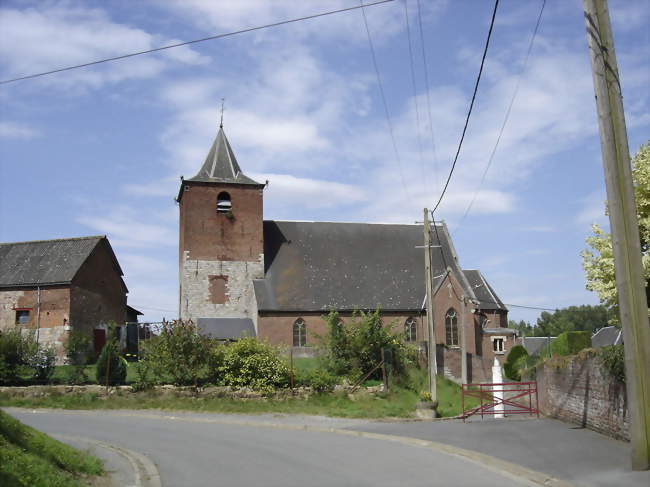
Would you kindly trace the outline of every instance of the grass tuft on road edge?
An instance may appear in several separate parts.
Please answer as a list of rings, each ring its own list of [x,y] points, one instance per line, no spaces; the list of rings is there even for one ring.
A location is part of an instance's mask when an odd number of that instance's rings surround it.
[[[75,487],[87,485],[82,479],[82,475],[103,475],[104,471],[102,462],[93,456],[75,449],[56,440],[45,434],[23,424],[0,409],[0,485],[8,487]]]
[[[313,395],[307,399],[291,398],[285,400],[273,399],[260,399],[250,400],[223,398],[201,398],[164,396],[157,392],[125,393],[117,393],[107,398],[88,393],[84,394],[63,394],[30,398],[13,398],[6,394],[0,394],[0,406],[41,408],[82,409],[142,409],[181,410],[203,412],[251,414],[274,413],[324,415],[325,416],[372,419],[393,417],[412,418],[420,395],[411,388],[402,388],[394,386],[388,394],[372,395],[362,395],[351,397],[343,393]],[[442,377],[438,377],[438,413],[444,417],[454,416],[460,414],[460,389],[458,385]]]

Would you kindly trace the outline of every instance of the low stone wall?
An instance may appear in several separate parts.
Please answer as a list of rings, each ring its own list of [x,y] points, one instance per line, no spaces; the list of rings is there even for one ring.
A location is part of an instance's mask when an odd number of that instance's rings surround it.
[[[557,357],[548,360],[537,368],[536,377],[538,388],[540,412],[545,415],[568,421],[618,439],[629,440],[629,418],[627,406],[625,385],[615,380],[602,366],[598,357],[586,351],[576,356],[568,357]]]
[[[44,386],[0,387],[0,395],[7,395],[12,398],[40,398],[53,396],[93,394],[98,398],[103,399],[116,395],[127,396],[135,396],[139,394],[153,395],[172,398],[176,397],[213,398],[226,398],[247,400],[260,399],[281,399],[295,398],[306,399],[314,393],[313,389],[309,387],[301,387],[292,389],[279,389],[270,394],[266,394],[246,387],[238,388],[226,386],[218,386],[194,389],[193,387],[179,387],[171,385],[156,386],[149,391],[136,391],[130,386],[120,386],[108,387],[97,385],[58,385]],[[339,385],[335,386],[334,392],[345,393],[352,399],[366,395],[375,395],[383,391],[383,384],[378,386],[354,388],[350,385]]]

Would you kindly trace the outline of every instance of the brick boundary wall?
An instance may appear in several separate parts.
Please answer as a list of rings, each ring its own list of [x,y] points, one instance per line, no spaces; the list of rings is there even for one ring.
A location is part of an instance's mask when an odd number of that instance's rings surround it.
[[[615,380],[602,366],[598,357],[578,355],[570,357],[559,357],[545,362],[536,369],[536,377],[538,388],[540,412],[545,415],[574,423],[614,438],[629,441],[629,421],[625,385]]]

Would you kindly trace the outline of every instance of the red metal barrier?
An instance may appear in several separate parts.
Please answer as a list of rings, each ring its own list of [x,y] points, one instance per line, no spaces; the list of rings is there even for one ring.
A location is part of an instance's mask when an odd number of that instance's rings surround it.
[[[537,386],[537,382],[510,382],[506,383],[488,383],[462,384],[462,398],[463,420],[475,414],[480,414],[482,419],[485,415],[503,414],[505,416],[517,414],[535,414],[539,417]],[[465,410],[465,396],[478,398],[481,406]],[[503,410],[495,408],[500,405],[503,405]],[[494,393],[500,393],[500,397],[496,397]],[[535,396],[533,408],[533,395]]]

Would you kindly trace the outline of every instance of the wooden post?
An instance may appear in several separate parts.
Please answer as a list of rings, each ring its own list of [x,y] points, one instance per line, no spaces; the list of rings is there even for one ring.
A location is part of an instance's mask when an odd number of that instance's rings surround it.
[[[428,334],[428,365],[430,393],[432,402],[437,402],[437,389],[436,378],[437,374],[436,351],[436,341],[434,329],[434,315],[431,262],[431,238],[428,209],[424,208],[424,233],[425,275],[427,311],[426,314]]]
[[[290,350],[290,383],[292,394],[294,393],[294,377],[293,356],[293,347],[291,347]]]
[[[468,384],[467,352],[466,337],[465,328],[465,324],[466,302],[467,298],[463,295],[461,298],[461,321],[459,337],[460,341],[461,351],[461,380],[462,384]]]
[[[637,470],[647,470],[650,465],[650,330],[641,256],[639,232],[622,98],[621,88],[608,9],[606,0],[584,0],[584,12],[596,100],[613,248],[620,319],[624,336],[626,388],[630,418],[630,436],[632,451],[632,469]]]

